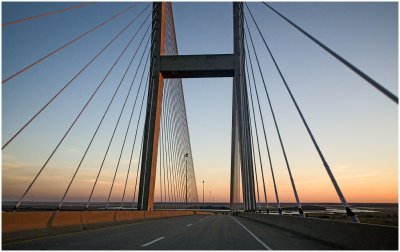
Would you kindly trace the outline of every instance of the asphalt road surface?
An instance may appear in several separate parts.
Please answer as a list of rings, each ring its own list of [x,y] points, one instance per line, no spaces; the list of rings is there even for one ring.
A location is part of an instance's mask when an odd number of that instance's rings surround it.
[[[226,215],[194,215],[188,216],[161,219],[84,231],[25,241],[3,244],[3,249],[8,250],[12,249],[33,250],[43,249],[58,250],[84,250],[88,249],[95,250],[101,249],[114,250],[122,249],[127,250],[264,250],[275,249],[285,250],[336,249],[327,244],[267,225],[243,218]]]

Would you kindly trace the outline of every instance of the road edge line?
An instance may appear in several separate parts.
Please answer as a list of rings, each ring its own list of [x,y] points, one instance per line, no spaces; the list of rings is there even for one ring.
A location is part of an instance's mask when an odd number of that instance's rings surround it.
[[[229,216],[236,222],[246,231],[257,241],[265,248],[268,250],[272,250],[272,248],[271,248],[267,245],[260,239],[255,235],[241,223],[232,216]]]

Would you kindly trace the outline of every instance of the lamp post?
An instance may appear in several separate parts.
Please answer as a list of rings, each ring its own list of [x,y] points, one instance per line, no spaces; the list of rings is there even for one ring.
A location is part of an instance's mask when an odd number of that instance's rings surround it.
[[[204,179],[203,181],[203,210],[204,208]]]
[[[185,165],[186,163],[185,167],[186,181],[186,194],[185,198],[186,206],[186,211],[188,208],[188,200],[187,196],[188,192],[187,181],[187,163],[188,153],[186,153],[185,156]]]

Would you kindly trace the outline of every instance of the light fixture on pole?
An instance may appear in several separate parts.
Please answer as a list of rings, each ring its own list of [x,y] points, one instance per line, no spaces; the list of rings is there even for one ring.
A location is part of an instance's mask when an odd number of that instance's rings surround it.
[[[204,179],[203,181],[203,210],[204,208]]]

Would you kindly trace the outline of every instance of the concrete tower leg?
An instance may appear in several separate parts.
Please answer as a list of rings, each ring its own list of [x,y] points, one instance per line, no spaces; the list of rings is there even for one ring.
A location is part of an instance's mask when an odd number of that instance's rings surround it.
[[[165,2],[153,2],[152,39],[151,55],[149,92],[148,94],[146,116],[144,130],[144,135],[141,168],[138,201],[138,210],[153,210],[154,193],[158,150],[158,143],[160,128],[160,121],[162,105],[163,89],[163,77],[160,71],[160,57],[164,54],[165,44]]]

